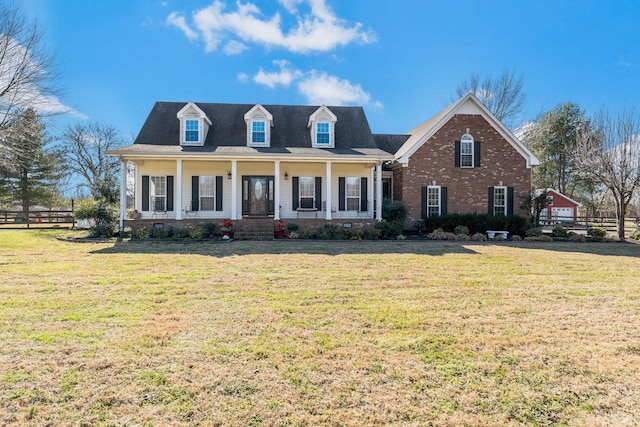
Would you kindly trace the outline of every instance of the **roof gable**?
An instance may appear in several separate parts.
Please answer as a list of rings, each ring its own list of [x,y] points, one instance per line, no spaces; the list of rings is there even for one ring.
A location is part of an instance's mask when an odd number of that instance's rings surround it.
[[[510,145],[525,159],[527,167],[535,166],[539,164],[538,160],[515,135],[504,126],[472,93],[468,93],[459,100],[449,106],[434,116],[417,126],[409,132],[409,137],[405,143],[400,147],[396,153],[395,158],[399,163],[408,163],[410,156],[418,150],[423,145],[453,117],[457,114],[470,114],[481,115],[491,126],[495,128]]]

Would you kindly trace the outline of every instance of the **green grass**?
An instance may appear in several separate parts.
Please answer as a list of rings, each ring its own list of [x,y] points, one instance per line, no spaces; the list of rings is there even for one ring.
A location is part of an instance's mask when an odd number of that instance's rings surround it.
[[[235,425],[304,426],[327,425],[431,425],[471,426],[540,425],[636,425],[640,396],[640,246],[635,244],[412,242],[317,242],[311,241],[195,243],[132,242],[74,243],[54,239],[62,230],[0,230],[0,425]]]

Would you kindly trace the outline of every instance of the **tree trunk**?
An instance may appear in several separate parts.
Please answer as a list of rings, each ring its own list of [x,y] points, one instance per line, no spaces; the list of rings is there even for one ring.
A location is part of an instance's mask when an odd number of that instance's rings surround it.
[[[621,241],[625,241],[625,222],[626,204],[622,201],[618,201],[618,199],[616,196],[616,207],[617,231],[618,239]]]

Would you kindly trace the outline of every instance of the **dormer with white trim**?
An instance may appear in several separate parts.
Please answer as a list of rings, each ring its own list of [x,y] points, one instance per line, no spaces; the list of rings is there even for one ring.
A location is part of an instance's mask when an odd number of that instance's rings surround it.
[[[252,147],[270,147],[271,128],[273,125],[273,117],[261,104],[257,104],[244,115],[245,122],[247,123],[247,146]]]
[[[203,146],[209,129],[212,123],[205,113],[193,102],[189,102],[176,114],[180,122],[180,145],[185,146]]]
[[[324,105],[322,105],[309,118],[308,126],[311,132],[312,148],[335,148],[335,124],[337,121],[336,115],[332,113],[330,109]]]

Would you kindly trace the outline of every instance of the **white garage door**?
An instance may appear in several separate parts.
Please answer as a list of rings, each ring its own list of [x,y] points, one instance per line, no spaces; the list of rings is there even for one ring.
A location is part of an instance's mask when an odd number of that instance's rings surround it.
[[[562,207],[552,207],[551,211],[552,215],[553,218],[559,221],[573,221],[574,217],[574,208]]]

